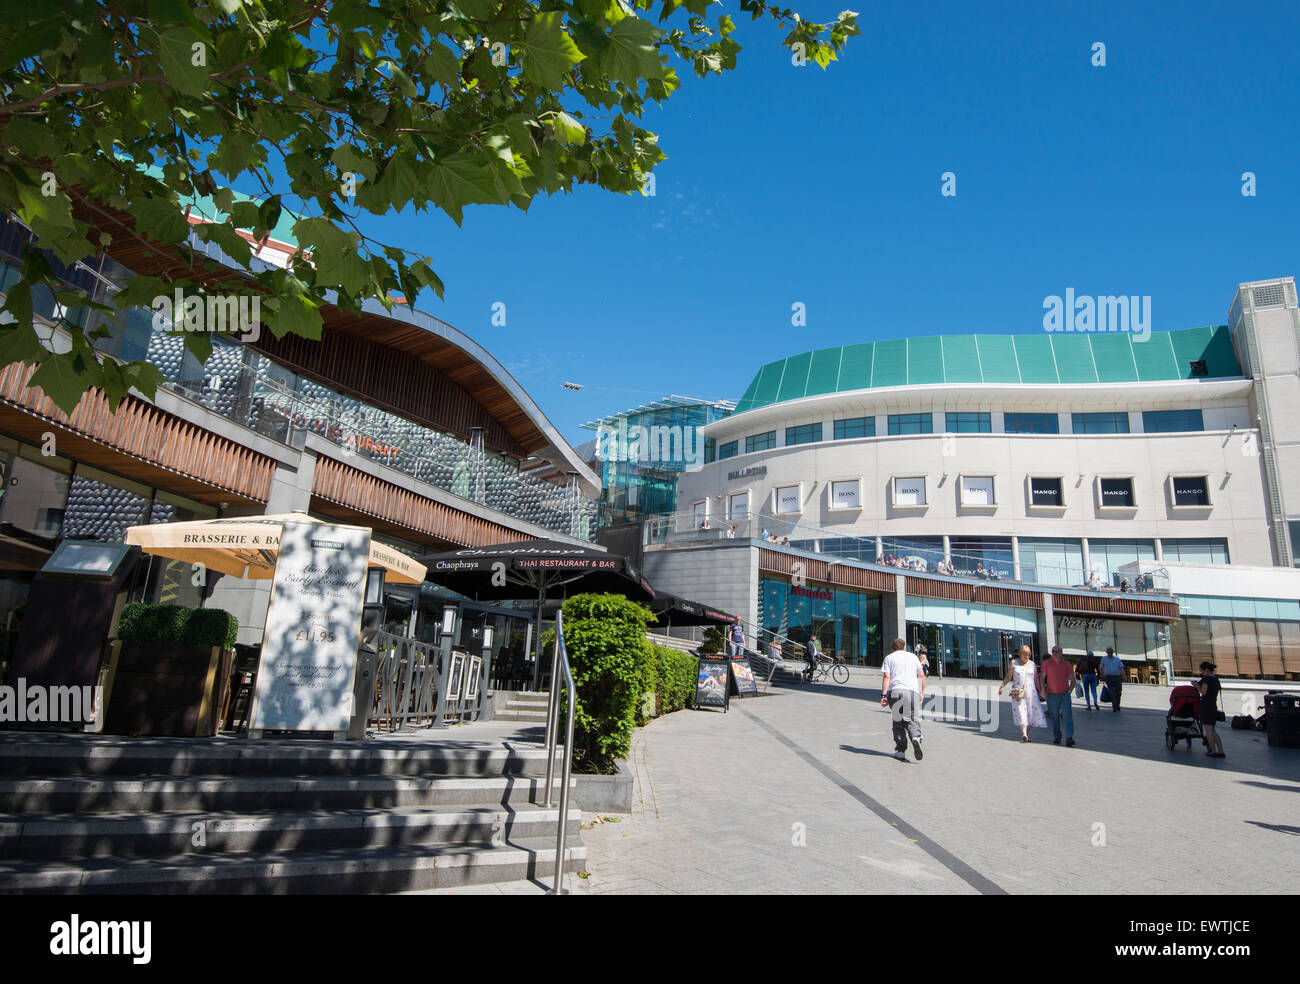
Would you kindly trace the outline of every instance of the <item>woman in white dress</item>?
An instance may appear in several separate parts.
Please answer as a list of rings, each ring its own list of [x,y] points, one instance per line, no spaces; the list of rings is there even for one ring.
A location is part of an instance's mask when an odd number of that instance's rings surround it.
[[[1029,742],[1028,731],[1029,727],[1046,728],[1048,722],[1041,706],[1037,688],[1038,667],[1032,660],[1030,646],[1021,646],[1018,657],[1009,667],[1005,678],[998,691],[999,695],[1008,684],[1012,684],[1012,705],[1013,721],[1021,728],[1021,742]],[[1018,692],[1020,699],[1015,699]]]

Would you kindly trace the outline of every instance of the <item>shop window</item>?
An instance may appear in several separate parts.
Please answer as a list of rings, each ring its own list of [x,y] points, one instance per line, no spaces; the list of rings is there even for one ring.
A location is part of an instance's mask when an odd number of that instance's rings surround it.
[[[1055,508],[1064,506],[1063,481],[1061,477],[1052,477],[1031,476],[1028,478],[1030,507]]]
[[[996,506],[995,481],[993,476],[972,476],[962,475],[959,479],[961,505],[965,507],[991,507]]]
[[[926,492],[926,479],[922,477],[906,477],[902,478],[894,478],[892,483],[893,495],[893,505],[898,508],[908,508],[923,507],[928,504]]]
[[[829,509],[861,509],[860,479],[831,481],[829,486],[830,502]]]
[[[801,485],[794,485],[775,489],[775,513],[780,514],[791,514],[801,512]]]
[[[1173,503],[1174,507],[1201,507],[1211,505],[1207,476],[1171,476],[1170,481]]]
[[[1134,492],[1133,480],[1130,476],[1122,478],[1098,478],[1098,485],[1099,504],[1101,508],[1133,508],[1136,504]]]
[[[78,468],[69,485],[63,525],[63,535],[68,538],[107,541],[122,541],[128,527],[145,523],[151,496],[149,488],[92,468],[82,466]]]
[[[24,531],[50,537],[59,535],[62,530],[70,480],[67,473],[70,463],[56,458],[47,459],[47,463],[39,463],[18,454],[2,453],[0,457],[0,521]],[[36,451],[25,447],[23,451]]]
[[[732,522],[742,521],[748,519],[749,507],[749,492],[743,492],[730,495],[728,501],[728,520]]]

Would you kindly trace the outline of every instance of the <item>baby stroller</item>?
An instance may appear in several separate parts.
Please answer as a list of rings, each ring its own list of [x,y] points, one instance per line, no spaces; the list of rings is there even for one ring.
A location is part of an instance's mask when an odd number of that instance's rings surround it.
[[[1192,739],[1197,738],[1204,742],[1204,734],[1199,718],[1200,694],[1196,687],[1189,685],[1181,685],[1173,688],[1170,695],[1170,707],[1167,713],[1165,738],[1168,749],[1173,750],[1179,740],[1186,740],[1186,746],[1190,748]]]

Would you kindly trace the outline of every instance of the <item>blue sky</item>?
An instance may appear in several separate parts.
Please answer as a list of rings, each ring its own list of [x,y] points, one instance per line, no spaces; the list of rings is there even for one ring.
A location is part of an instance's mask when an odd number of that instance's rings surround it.
[[[670,104],[645,116],[669,158],[656,171],[655,198],[614,196],[592,188],[535,202],[529,212],[471,205],[460,229],[442,215],[408,213],[363,223],[370,235],[430,254],[447,287],[445,303],[426,293],[417,305],[471,334],[511,370],[566,437],[576,444],[592,436],[581,423],[670,393],[737,400],[760,364],[808,349],[905,335],[1042,331],[1043,297],[1063,293],[1151,295],[1155,331],[1223,323],[1237,282],[1300,273],[1295,247],[1300,201],[1295,138],[1300,5],[1189,2],[1141,11],[1130,3],[915,3],[859,6],[861,33],[829,69],[795,68],[770,23],[752,23],[727,4],[739,26],[740,67],[720,80],[688,77]],[[793,4],[807,19],[828,19],[841,5]],[[944,171],[956,173],[957,196],[939,194]],[[1241,195],[1244,171],[1256,173],[1257,196]],[[793,303],[806,304],[807,326],[791,326]],[[1092,44],[1106,44],[1106,67],[1092,67]],[[490,324],[495,302],[506,304],[506,326]],[[560,387],[568,379],[585,386],[575,394]]]

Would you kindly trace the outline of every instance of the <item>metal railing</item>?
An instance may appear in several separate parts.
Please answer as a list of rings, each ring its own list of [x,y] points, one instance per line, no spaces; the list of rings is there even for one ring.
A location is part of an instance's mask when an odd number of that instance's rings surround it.
[[[559,610],[556,614],[556,631],[553,653],[550,694],[548,705],[546,743],[547,755],[544,807],[549,809],[553,792],[554,764],[557,747],[559,703],[559,673],[563,671],[567,705],[567,719],[563,766],[561,772],[561,788],[559,796],[559,819],[556,846],[555,869],[551,894],[562,895],[567,835],[567,822],[573,750],[573,742],[577,695],[567,656],[563,632],[563,613]]]
[[[820,553],[824,557],[852,560],[895,570],[1036,585],[1081,588],[1110,592],[1125,592],[1123,581],[1129,580],[1127,591],[1166,594],[1170,591],[1168,570],[1157,560],[1126,561],[1112,571],[1092,561],[1086,569],[1082,562],[1060,566],[1022,557],[1019,562],[1022,577],[1016,578],[1014,560],[950,550],[946,556],[941,546],[910,543],[905,539],[882,536],[879,553],[875,537],[846,535],[841,531],[827,530],[788,516],[778,516],[757,512],[745,512],[716,523],[710,518],[708,529],[698,529],[690,512],[680,511],[644,517],[643,544],[710,542],[726,539],[761,539],[766,531],[772,543]],[[847,540],[855,549],[851,551],[842,548]]]
[[[427,726],[434,723],[436,694],[438,686],[438,650],[434,645],[380,631],[366,632],[365,642],[378,652],[374,658],[373,697],[367,717],[366,727],[381,731],[396,731],[408,725]]]

